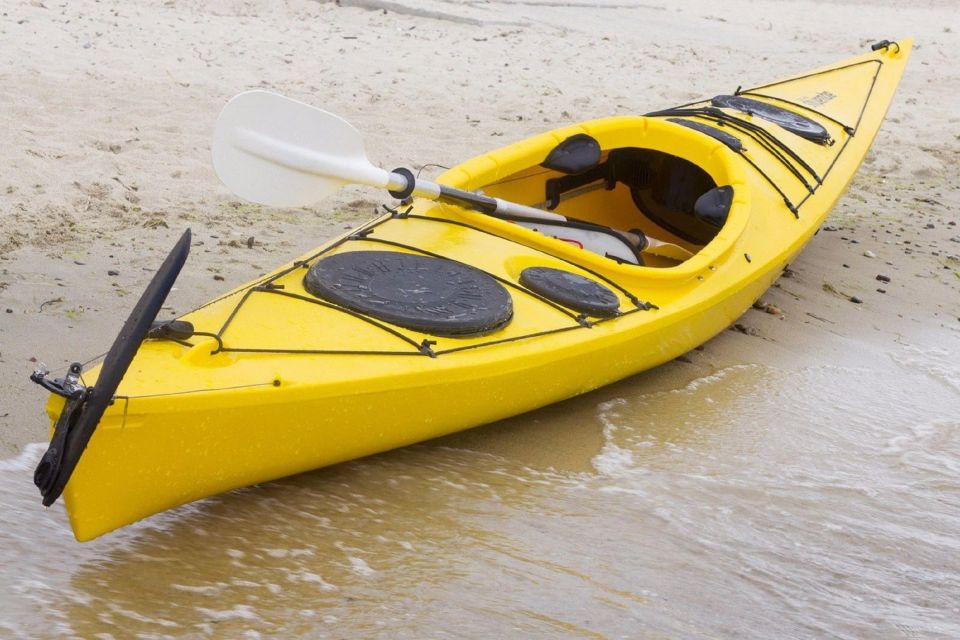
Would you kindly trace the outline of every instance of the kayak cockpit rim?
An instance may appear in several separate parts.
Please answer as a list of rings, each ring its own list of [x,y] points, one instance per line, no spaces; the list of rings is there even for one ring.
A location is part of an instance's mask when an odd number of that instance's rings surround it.
[[[750,196],[747,179],[735,153],[717,140],[672,122],[640,116],[619,116],[590,121],[534,137],[475,158],[439,176],[438,182],[464,190],[481,190],[523,170],[539,165],[556,145],[575,134],[586,134],[597,140],[604,151],[627,147],[663,152],[690,162],[706,172],[718,186],[733,187],[733,200],[725,223],[711,240],[687,260],[671,267],[652,267],[621,263],[601,255],[577,248],[568,243],[496,218],[458,207],[441,205],[443,213],[500,236],[512,239],[590,269],[611,274],[660,280],[685,280],[701,274],[729,254],[747,226],[750,210]]]

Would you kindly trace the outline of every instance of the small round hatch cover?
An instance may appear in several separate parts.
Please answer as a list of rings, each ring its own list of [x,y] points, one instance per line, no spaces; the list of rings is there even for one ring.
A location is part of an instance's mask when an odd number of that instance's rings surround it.
[[[820,144],[827,144],[831,139],[829,132],[820,124],[804,116],[768,103],[736,95],[720,95],[713,98],[711,102],[715,107],[728,108],[755,115],[778,125],[782,128],[804,138]]]
[[[618,296],[608,288],[589,278],[564,270],[546,267],[530,267],[522,270],[519,281],[522,285],[554,302],[579,312],[598,317],[611,317],[618,314],[620,302]]]
[[[505,325],[512,317],[512,299],[504,287],[491,276],[471,266],[451,260],[391,251],[350,251],[321,259],[310,268],[304,279],[304,287],[312,295],[359,313],[412,330],[438,336],[468,336],[491,332]]]

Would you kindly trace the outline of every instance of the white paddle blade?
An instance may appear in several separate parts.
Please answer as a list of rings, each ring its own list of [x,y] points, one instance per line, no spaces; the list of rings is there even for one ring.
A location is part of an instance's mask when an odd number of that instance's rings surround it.
[[[389,173],[372,165],[367,158],[360,133],[346,121],[333,114],[271,92],[255,90],[239,94],[227,103],[217,120],[212,149],[212,160],[217,175],[230,190],[241,198],[269,206],[294,207],[310,205],[333,193],[346,184],[356,183],[385,187],[389,180]]]

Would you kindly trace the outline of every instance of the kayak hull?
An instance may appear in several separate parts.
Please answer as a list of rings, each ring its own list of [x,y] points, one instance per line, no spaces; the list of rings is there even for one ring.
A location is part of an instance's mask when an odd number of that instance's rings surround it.
[[[773,269],[715,306],[709,317],[689,316],[658,327],[648,325],[632,333],[612,332],[604,344],[591,344],[588,352],[578,348],[554,349],[516,369],[505,370],[500,364],[475,367],[437,381],[432,370],[421,376],[404,375],[394,388],[349,392],[271,383],[245,389],[197,394],[189,401],[136,402],[137,410],[110,414],[100,425],[84,455],[84,461],[64,493],[67,509],[76,538],[82,542],[153,514],[212,495],[397,448],[499,420],[579,395],[674,359],[724,330],[761,295],[782,271]]]
[[[672,260],[650,253],[646,267],[619,263],[519,225],[455,207],[423,201],[336,238],[311,253],[182,317],[199,331],[187,341],[148,340],[143,343],[63,493],[76,539],[84,541],[148,516],[208,496],[396,448],[512,416],[586,392],[674,359],[729,327],[773,283],[814,234],[855,173],[879,127],[903,70],[911,43],[903,42],[780,85],[766,85],[761,99],[782,104],[830,93],[840,102],[811,113],[831,137],[832,145],[800,138],[754,116],[735,115],[752,136],[731,125],[725,128],[742,139],[746,152],[737,152],[718,138],[671,121],[681,117],[716,126],[707,110],[694,115],[608,118],[551,131],[466,162],[438,178],[444,184],[534,206],[543,200],[545,181],[559,177],[539,165],[558,144],[579,133],[595,138],[609,163],[615,149],[639,149],[697,167],[712,184],[732,188],[733,196],[724,225],[703,244],[656,224],[656,218],[639,216],[635,187],[599,188],[561,203],[559,213],[628,230],[633,223],[648,235],[680,247],[693,257]],[[302,285],[306,269],[325,257],[349,251],[387,250],[440,257],[473,266],[507,286],[514,306],[509,325],[483,335],[445,338],[368,320],[312,298]],[[536,296],[517,283],[522,270],[534,266],[566,270],[608,288],[620,301],[619,316],[589,319]],[[811,171],[767,149],[758,128],[788,142]],[[54,421],[64,405],[61,398],[52,397],[47,410]],[[845,85],[862,87],[862,96],[843,95]],[[862,66],[864,77],[851,82],[850,67]],[[84,375],[95,384],[96,367]],[[843,120],[856,112],[856,127]],[[822,87],[809,79],[823,73]]]

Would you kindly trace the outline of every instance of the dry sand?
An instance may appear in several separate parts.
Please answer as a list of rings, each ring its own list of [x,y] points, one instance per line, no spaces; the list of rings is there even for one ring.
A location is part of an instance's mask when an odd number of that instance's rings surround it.
[[[212,123],[227,98],[246,88],[267,87],[345,115],[366,135],[370,157],[386,167],[452,163],[544,130],[592,117],[640,113],[780,77],[856,54],[878,39],[915,36],[917,45],[899,94],[866,162],[825,228],[782,280],[762,299],[770,312],[751,310],[730,330],[681,360],[692,373],[735,362],[851,361],[903,339],[960,351],[960,229],[956,224],[960,199],[960,70],[955,59],[960,33],[955,3],[926,0],[912,3],[730,2],[539,2],[534,0],[393,2],[371,0],[259,2],[179,0],[147,2],[4,0],[0,9],[0,283],[0,456],[45,438],[44,394],[26,379],[40,359],[53,368],[104,351],[154,268],[185,226],[192,227],[197,242],[165,314],[185,310],[294,256],[372,214],[383,198],[377,192],[350,190],[314,209],[277,211],[238,202],[219,184],[208,162]]]

